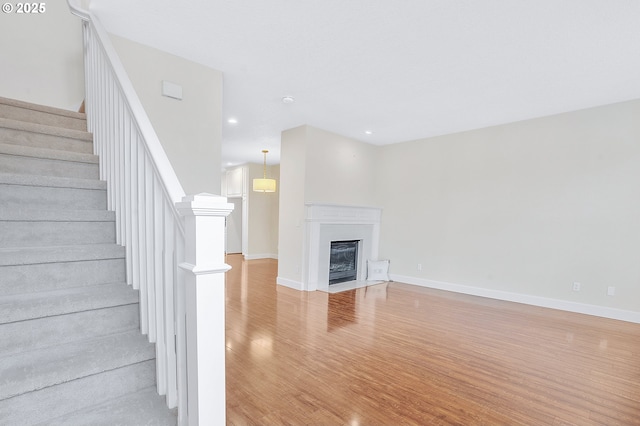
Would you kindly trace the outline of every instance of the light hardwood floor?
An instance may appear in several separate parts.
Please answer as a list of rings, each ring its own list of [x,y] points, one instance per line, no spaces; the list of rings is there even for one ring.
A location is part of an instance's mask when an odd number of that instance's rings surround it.
[[[227,275],[227,422],[232,425],[603,425],[640,425],[640,325],[636,324],[417,287],[399,283],[387,283],[337,294],[299,292],[275,284],[277,262],[272,260],[243,261],[238,254],[226,258],[233,268]]]

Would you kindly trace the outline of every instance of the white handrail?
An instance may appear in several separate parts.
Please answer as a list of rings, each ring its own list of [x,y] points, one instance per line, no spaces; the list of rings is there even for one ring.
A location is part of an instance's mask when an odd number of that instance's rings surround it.
[[[124,95],[125,100],[130,108],[132,113],[135,118],[141,133],[146,142],[151,157],[154,163],[163,173],[161,177],[168,196],[174,203],[181,202],[182,198],[186,195],[170,163],[154,129],[116,52],[106,32],[100,23],[91,12],[81,9],[73,0],[69,0],[69,6],[72,13],[81,18],[86,22],[91,22],[104,50],[105,58],[110,64],[115,75],[115,83],[119,85]]]
[[[83,20],[87,125],[94,138],[94,151],[99,157],[101,179],[107,182],[108,208],[116,213],[116,243],[125,245],[127,282],[140,292],[140,329],[156,347],[156,380],[158,393],[165,396],[169,408],[178,407],[178,424],[225,424],[225,409],[224,272],[230,268],[224,264],[224,218],[232,209],[226,198],[205,194],[186,196],[144,109],[106,32],[97,18],[74,0],[68,0],[70,10]],[[197,327],[198,321],[206,321],[206,326]],[[206,368],[206,377],[200,373]]]

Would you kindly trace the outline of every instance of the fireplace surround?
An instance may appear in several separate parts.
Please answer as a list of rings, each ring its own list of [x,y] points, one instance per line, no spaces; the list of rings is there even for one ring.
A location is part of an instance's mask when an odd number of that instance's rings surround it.
[[[370,259],[374,260],[378,258],[380,223],[382,209],[373,207],[315,203],[306,203],[305,220],[305,238],[303,258],[303,290],[312,291],[318,290],[329,291],[329,270],[331,246],[331,241],[359,241],[357,257],[357,272],[356,281],[366,281],[366,262]]]

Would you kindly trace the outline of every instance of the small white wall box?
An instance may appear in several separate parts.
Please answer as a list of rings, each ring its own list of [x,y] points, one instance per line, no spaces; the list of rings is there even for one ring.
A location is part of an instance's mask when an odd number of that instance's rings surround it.
[[[162,95],[168,97],[173,98],[178,100],[182,100],[183,95],[182,86],[168,81],[162,80]]]
[[[388,273],[390,260],[367,260],[367,281],[389,281]]]

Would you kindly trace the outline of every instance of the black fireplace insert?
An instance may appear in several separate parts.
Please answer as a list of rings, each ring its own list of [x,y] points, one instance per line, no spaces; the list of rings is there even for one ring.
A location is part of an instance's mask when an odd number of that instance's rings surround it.
[[[332,241],[331,243],[329,277],[329,285],[350,281],[355,281],[357,278],[358,248],[359,240],[352,240],[350,241]]]

